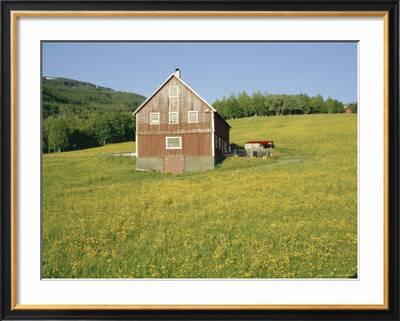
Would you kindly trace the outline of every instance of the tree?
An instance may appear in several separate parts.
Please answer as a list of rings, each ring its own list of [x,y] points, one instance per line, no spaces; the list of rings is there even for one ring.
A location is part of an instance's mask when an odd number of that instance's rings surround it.
[[[246,117],[254,115],[255,111],[252,101],[252,99],[247,93],[243,91],[238,96],[237,100],[240,112],[240,114],[245,117]]]
[[[343,104],[336,100],[329,97],[326,101],[326,108],[328,113],[339,113],[343,112]]]
[[[64,118],[60,117],[56,117],[49,120],[50,121],[48,129],[48,149],[51,150],[60,152],[68,148],[69,144],[69,129],[67,123]]]
[[[289,95],[281,94],[261,94],[258,90],[250,96],[243,91],[236,95],[232,94],[228,98],[224,97],[215,101],[213,105],[220,114],[226,118],[236,118],[247,117],[255,115],[275,115],[277,116],[286,115],[320,113],[339,113],[343,112],[343,103],[333,98],[328,98],[325,102],[321,95],[311,97],[306,94]]]
[[[253,107],[253,114],[258,115],[267,115],[266,96],[261,93],[262,92],[256,91],[258,92],[254,92],[251,98]]]
[[[323,113],[325,109],[325,103],[323,97],[320,95],[316,95],[318,96],[311,97],[310,100],[310,113]]]
[[[108,113],[104,113],[106,114],[97,114],[93,117],[91,118],[92,126],[91,130],[93,135],[95,136],[97,140],[100,145],[104,145],[110,141],[112,137],[113,129],[109,117]]]
[[[113,112],[107,112],[102,114],[98,113],[94,114],[90,117],[90,122],[87,131],[94,137],[95,137],[99,145],[104,145],[110,143],[133,139],[135,132],[134,125],[134,121],[132,117],[129,113]]]

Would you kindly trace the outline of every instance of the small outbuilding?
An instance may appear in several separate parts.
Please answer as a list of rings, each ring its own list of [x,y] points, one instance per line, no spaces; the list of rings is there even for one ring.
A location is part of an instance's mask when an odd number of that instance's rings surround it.
[[[229,138],[230,126],[214,108],[185,82],[181,79],[181,71],[177,69],[147,98],[145,102],[134,111],[136,118],[136,170],[153,170],[163,172],[181,173],[187,171],[198,171],[211,169],[229,153]]]
[[[353,109],[352,105],[348,105],[344,106],[344,113],[353,113]]]
[[[272,157],[272,153],[274,146],[274,142],[271,140],[255,140],[253,141],[247,141],[244,146],[248,157],[265,157],[267,158]]]

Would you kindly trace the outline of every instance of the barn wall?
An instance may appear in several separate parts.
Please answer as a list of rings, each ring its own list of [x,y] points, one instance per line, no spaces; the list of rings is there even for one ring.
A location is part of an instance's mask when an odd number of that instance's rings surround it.
[[[217,141],[217,137],[219,137],[224,140],[227,144],[229,147],[230,142],[229,131],[229,126],[220,118],[222,117],[217,114],[216,113],[214,118],[215,128],[215,133],[216,137],[215,144],[215,158],[217,162],[221,161],[224,157],[224,153],[223,149],[219,148]]]
[[[163,158],[159,157],[138,157],[136,160],[136,169],[139,170],[149,170],[163,172]]]
[[[136,115],[137,123],[138,158],[136,165],[137,169],[163,171],[164,165],[164,158],[173,155],[179,156],[180,154],[184,159],[184,167],[185,171],[194,171],[211,169],[214,167],[215,159],[220,159],[222,154],[220,150],[215,150],[215,157],[213,156],[212,145],[213,130],[212,117],[213,112],[205,103],[177,79],[173,76],[146,104]],[[179,114],[179,124],[169,124],[169,115],[170,107],[169,86],[179,86],[178,110]],[[229,143],[229,131],[226,123],[215,114],[215,131]],[[168,136],[178,136],[182,137],[182,149],[166,149],[166,143],[165,138]],[[188,111],[194,111],[198,111],[198,123],[188,123]],[[150,112],[160,112],[160,124],[150,124]]]
[[[229,126],[220,118],[222,117],[216,114],[215,117],[215,133],[226,141],[229,142]]]
[[[214,157],[210,156],[187,156],[189,157],[185,157],[185,171],[192,172],[209,170],[214,168]]]
[[[184,163],[184,171],[190,172],[201,171],[209,170],[214,168],[215,162],[214,157],[210,156],[182,156]],[[164,172],[164,157],[140,157],[136,159],[136,170],[148,170],[155,171]]]
[[[210,149],[211,133],[186,133],[180,134],[172,133],[170,134],[161,134],[157,135],[149,134],[146,135],[138,134],[139,146],[138,150],[140,157],[163,157],[169,155],[201,156],[210,156]],[[182,137],[182,149],[166,149],[166,136],[177,136]]]
[[[158,135],[138,135],[139,143],[139,156],[136,161],[136,168],[140,170],[153,170],[163,172],[164,170],[164,158],[173,155],[181,155],[184,159],[184,171],[199,171],[208,170],[214,168],[214,157],[210,155],[208,146],[211,139],[211,133],[186,133],[188,134]],[[165,149],[165,136],[182,136],[182,149],[178,150]],[[185,155],[183,152],[185,149]]]
[[[154,97],[147,102],[147,104],[135,115],[138,119],[138,129],[139,134],[162,134],[192,132],[209,132],[211,129],[211,112],[208,106],[199,98],[188,89],[177,79],[173,77],[164,85]],[[179,124],[169,124],[169,87],[175,85],[180,87],[180,92],[178,100],[179,116]],[[195,111],[195,110],[199,112],[198,117],[199,123],[188,123],[188,111]],[[160,124],[150,125],[150,112],[160,112]]]

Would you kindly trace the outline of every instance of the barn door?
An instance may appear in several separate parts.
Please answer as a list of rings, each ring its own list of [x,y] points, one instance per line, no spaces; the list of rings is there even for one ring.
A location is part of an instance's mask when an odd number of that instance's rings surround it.
[[[184,171],[184,157],[181,155],[169,155],[164,157],[164,161],[163,172],[165,173],[169,172],[175,174],[183,173]]]

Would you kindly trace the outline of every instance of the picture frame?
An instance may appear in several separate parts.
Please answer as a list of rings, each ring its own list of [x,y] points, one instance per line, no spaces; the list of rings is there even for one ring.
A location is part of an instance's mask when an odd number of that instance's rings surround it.
[[[173,319],[241,319],[318,320],[327,319],[400,320],[399,305],[399,143],[399,81],[398,2],[390,0],[376,1],[357,1],[325,0],[315,3],[301,0],[296,1],[142,1],[89,1],[85,2],[65,1],[38,2],[2,1],[2,29],[1,108],[2,147],[1,158],[1,294],[1,318],[5,320],[44,319]],[[19,99],[18,82],[23,65],[18,64],[19,54],[18,37],[22,37],[17,22],[22,17],[62,18],[66,19],[94,17],[100,18],[117,17],[128,19],[138,17],[180,17],[185,19],[234,17],[238,18],[257,19],[265,17],[302,17],[324,19],[335,17],[375,17],[384,19],[384,63],[382,67],[384,75],[383,92],[384,100],[384,169],[383,252],[383,304],[323,304],[319,303],[299,304],[247,304],[109,304],[103,302],[98,304],[20,304],[18,300],[20,285],[18,278],[20,260],[29,265],[29,260],[22,257],[18,236],[21,220],[19,203],[21,195],[19,188],[21,173],[17,171],[22,153],[18,128],[20,120],[18,106]]]

